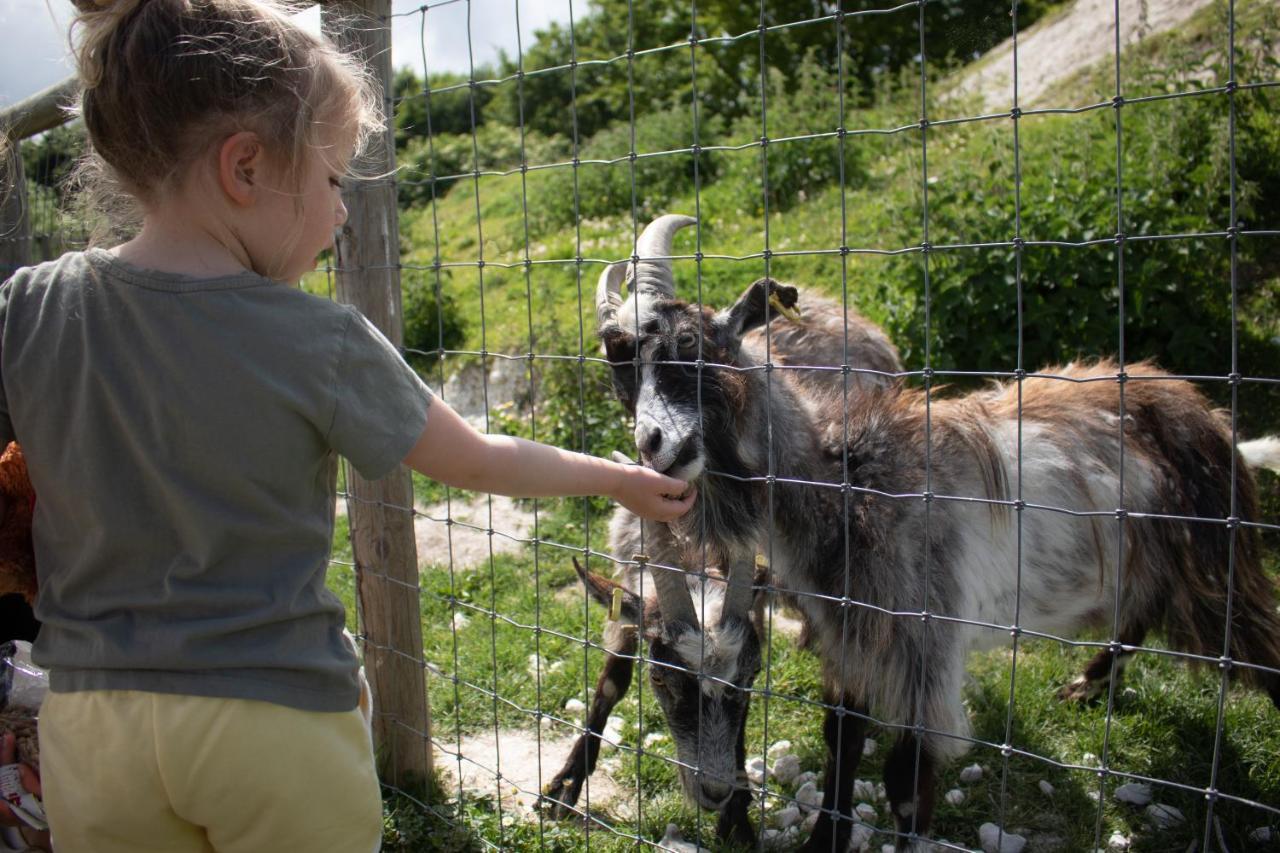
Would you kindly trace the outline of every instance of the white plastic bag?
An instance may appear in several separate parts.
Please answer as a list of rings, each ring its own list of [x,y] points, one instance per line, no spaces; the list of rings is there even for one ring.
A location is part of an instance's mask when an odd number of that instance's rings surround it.
[[[27,641],[15,640],[0,645],[0,709],[24,709],[35,713],[39,708],[48,690],[48,672],[31,662],[31,646]]]

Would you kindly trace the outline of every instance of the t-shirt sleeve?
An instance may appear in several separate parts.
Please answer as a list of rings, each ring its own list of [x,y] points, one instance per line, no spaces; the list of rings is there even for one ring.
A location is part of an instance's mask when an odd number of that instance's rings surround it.
[[[8,316],[8,305],[12,289],[12,281],[7,281],[0,288],[0,452],[2,452],[15,437],[5,388],[3,372],[4,335]]]
[[[335,409],[328,438],[331,447],[349,460],[363,477],[373,480],[386,476],[402,461],[421,435],[432,398],[431,392],[388,339],[356,309],[348,309],[351,315],[334,374]]]

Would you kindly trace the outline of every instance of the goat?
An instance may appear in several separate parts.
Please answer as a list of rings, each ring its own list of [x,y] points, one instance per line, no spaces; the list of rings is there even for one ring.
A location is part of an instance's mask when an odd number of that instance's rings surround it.
[[[742,629],[748,597],[731,592],[767,537],[774,581],[801,606],[821,661],[829,706],[823,729],[829,748],[822,814],[803,850],[843,852],[851,832],[853,781],[870,715],[898,732],[883,772],[901,850],[919,847],[934,809],[936,769],[967,748],[968,721],[960,698],[967,652],[1006,640],[1010,628],[1064,637],[1115,621],[1115,638],[1061,695],[1083,700],[1102,691],[1151,629],[1162,628],[1171,646],[1212,660],[1220,657],[1231,603],[1230,673],[1265,690],[1280,709],[1280,624],[1271,583],[1260,568],[1257,529],[1240,523],[1259,518],[1250,466],[1275,465],[1275,438],[1234,445],[1228,422],[1192,384],[1169,376],[1150,362],[1071,364],[960,396],[936,396],[893,383],[853,397],[823,392],[787,378],[791,371],[763,370],[758,351],[743,346],[743,334],[763,323],[771,299],[795,307],[797,289],[765,278],[752,283],[731,308],[714,313],[680,302],[671,278],[622,299],[619,285],[598,295],[599,334],[611,363],[629,365],[638,354],[642,370],[614,370],[619,399],[636,419],[636,443],[643,464],[673,476],[699,480],[695,509],[666,528],[670,544],[687,564],[704,551],[728,572],[729,588],[718,628],[702,627],[662,597],[663,643],[653,650],[702,676],[702,729],[714,731],[717,696],[748,690],[760,657],[758,640]],[[691,393],[687,362],[702,361],[700,393]]]
[[[544,790],[544,802],[561,818],[572,810],[598,758],[599,737],[613,708],[629,689],[641,632],[649,645],[650,683],[665,713],[677,750],[682,785],[689,797],[719,814],[718,836],[749,844],[755,838],[747,814],[751,794],[740,784],[745,760],[744,733],[751,681],[759,668],[760,606],[750,607],[754,561],[744,563],[736,586],[729,586],[722,566],[686,576],[674,567],[704,567],[703,555],[681,550],[665,525],[648,523],[620,508],[610,524],[609,552],[627,559],[645,551],[647,564],[620,563],[619,583],[587,573],[574,563],[589,594],[608,608],[616,588],[622,588],[621,620],[607,622],[603,644],[608,652],[584,726],[563,767]],[[754,361],[785,364],[826,366],[830,369],[788,371],[790,381],[820,395],[862,394],[891,382],[902,368],[895,349],[880,328],[825,297],[806,293],[804,317],[775,315],[766,326],[763,317],[742,335],[740,345]],[[596,301],[608,306],[629,273],[633,294],[668,294],[673,277],[670,259],[674,231],[694,220],[667,215],[651,223],[638,238],[636,250],[642,261],[614,264],[602,272]],[[649,373],[653,367],[605,350],[612,360],[615,389],[622,395],[633,385],[636,372]],[[698,396],[697,370],[685,364],[677,376],[668,376],[690,400]],[[701,658],[699,648],[690,645],[701,623],[717,640],[707,646],[721,657]],[[697,338],[675,336],[666,342],[670,349],[655,362],[698,346]],[[712,376],[703,376],[703,393],[718,393]],[[734,689],[714,690],[698,673]],[[724,530],[725,518],[707,519],[708,525]],[[848,363],[860,369],[846,374],[838,366]],[[743,622],[750,608],[753,625]]]

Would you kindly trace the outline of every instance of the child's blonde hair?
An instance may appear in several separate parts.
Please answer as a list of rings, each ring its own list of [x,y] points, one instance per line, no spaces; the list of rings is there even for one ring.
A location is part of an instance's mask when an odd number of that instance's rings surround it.
[[[85,192],[99,196],[116,186],[145,206],[160,197],[199,155],[230,133],[251,129],[263,139],[271,156],[286,165],[296,182],[306,147],[331,142],[327,128],[354,133],[357,152],[382,124],[377,88],[361,64],[342,53],[327,40],[306,32],[288,16],[293,10],[278,0],[73,0],[80,11],[73,26],[79,74],[84,88],[80,106],[93,152],[81,172]]]

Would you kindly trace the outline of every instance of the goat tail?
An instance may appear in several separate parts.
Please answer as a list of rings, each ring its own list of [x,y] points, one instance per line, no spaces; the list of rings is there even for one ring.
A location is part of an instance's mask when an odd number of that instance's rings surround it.
[[[1248,467],[1255,470],[1265,468],[1280,474],[1280,436],[1267,436],[1256,440],[1239,443],[1238,448],[1241,456]]]

